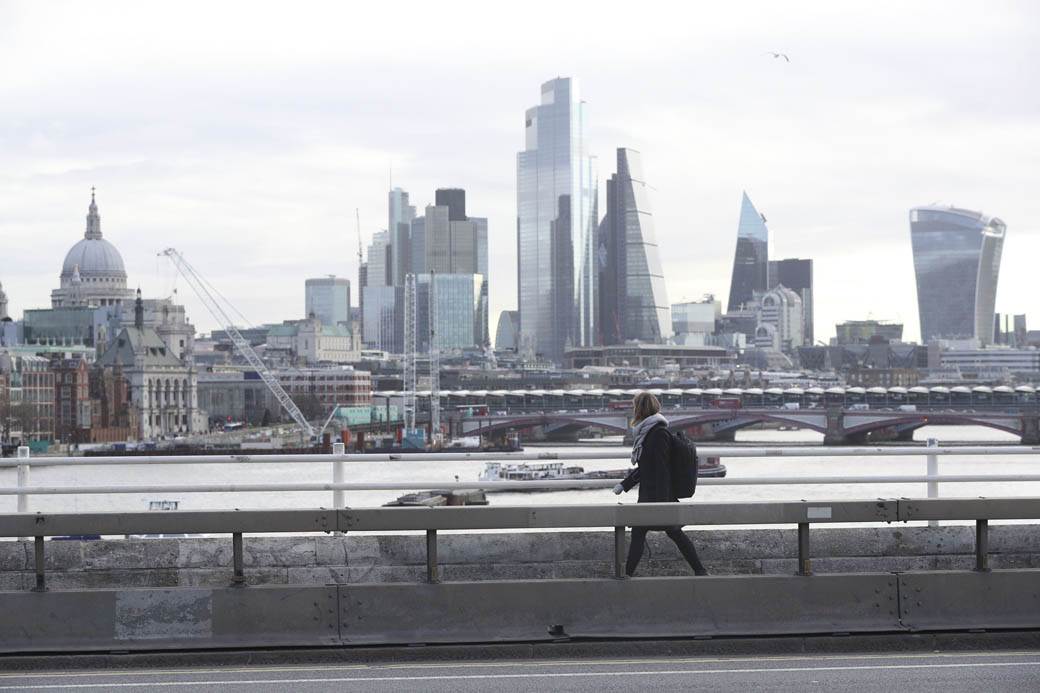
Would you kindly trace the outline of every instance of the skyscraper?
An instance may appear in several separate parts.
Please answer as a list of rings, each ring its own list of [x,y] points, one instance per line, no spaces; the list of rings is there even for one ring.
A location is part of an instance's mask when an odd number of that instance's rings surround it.
[[[957,208],[928,206],[910,210],[911,241],[916,278],[922,343],[937,338],[977,338],[981,346],[993,343],[995,304],[1001,254],[1007,226],[1000,219],[988,217],[981,213]]]
[[[607,182],[606,210],[597,234],[598,302],[597,339],[607,346],[633,340],[659,344],[672,334],[667,298],[653,220],[650,208],[640,152],[620,147],[617,151],[617,171]]]
[[[525,150],[518,153],[517,172],[518,294],[522,343],[548,358],[561,363],[565,347],[593,344],[596,334],[594,238],[597,218],[597,184],[594,160],[589,154],[585,125],[585,104],[580,100],[576,81],[569,78],[557,78],[542,84],[540,105],[527,109],[525,116]]]
[[[394,285],[404,285],[404,276],[411,271],[411,252],[410,231],[411,221],[415,218],[416,210],[415,206],[409,204],[409,194],[397,186],[389,192],[388,228],[390,248],[390,283]]]
[[[738,228],[738,235],[727,312],[736,311],[743,305],[751,301],[755,291],[762,292],[767,290],[767,275],[769,235],[765,217],[759,213],[744,191]]]
[[[814,344],[813,313],[813,264],[811,259],[801,259],[789,258],[781,260],[768,262],[768,276],[767,285],[769,289],[783,286],[797,293],[802,300],[802,306],[804,318],[803,331],[803,338],[806,345]]]
[[[330,326],[350,322],[350,282],[345,278],[331,277],[313,278],[305,280],[305,316],[313,315],[321,321],[323,325]]]

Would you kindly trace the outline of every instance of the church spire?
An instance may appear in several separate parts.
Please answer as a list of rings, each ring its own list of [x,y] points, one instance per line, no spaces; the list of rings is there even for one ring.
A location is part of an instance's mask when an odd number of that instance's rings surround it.
[[[135,319],[134,324],[137,329],[143,329],[144,325],[144,310],[141,291],[138,287],[135,302]]]
[[[85,236],[86,239],[101,239],[102,235],[100,227],[100,218],[97,207],[95,197],[95,188],[91,187],[91,201],[88,212]]]

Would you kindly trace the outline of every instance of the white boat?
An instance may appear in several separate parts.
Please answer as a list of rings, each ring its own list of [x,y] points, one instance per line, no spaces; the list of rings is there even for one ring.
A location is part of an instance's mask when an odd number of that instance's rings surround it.
[[[484,470],[479,477],[480,481],[522,481],[545,480],[564,480],[580,478],[584,472],[584,468],[577,466],[565,467],[562,462],[528,464],[522,463],[507,463],[492,462],[487,464]]]

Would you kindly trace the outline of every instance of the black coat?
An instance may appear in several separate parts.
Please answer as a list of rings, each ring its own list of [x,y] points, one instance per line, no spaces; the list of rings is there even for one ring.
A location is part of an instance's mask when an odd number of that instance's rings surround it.
[[[639,484],[638,502],[674,502],[678,500],[673,491],[670,458],[671,435],[663,423],[658,423],[646,434],[636,468],[631,471],[621,483],[623,490],[627,491]]]

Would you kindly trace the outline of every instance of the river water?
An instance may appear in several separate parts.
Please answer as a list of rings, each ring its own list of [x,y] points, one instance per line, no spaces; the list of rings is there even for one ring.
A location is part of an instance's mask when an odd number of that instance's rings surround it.
[[[32,468],[32,486],[66,486],[331,482],[331,462],[311,464],[271,463],[244,464],[87,466]],[[201,494],[162,492],[138,494],[32,496],[29,500],[30,511],[52,512],[119,511],[147,511],[150,501],[177,501],[181,510],[248,508],[330,507],[332,493],[324,492]],[[925,457],[907,457],[723,459],[730,478],[751,478],[764,476],[923,475],[926,471]],[[695,500],[702,502],[773,500],[828,500],[926,496],[925,483],[903,484],[794,485],[774,486],[699,486]],[[444,482],[476,480],[483,468],[482,461],[402,461],[388,462],[347,463],[347,482],[416,482],[417,489],[430,488]],[[939,457],[939,474],[1040,474],[1040,454],[997,457]],[[636,502],[636,492],[617,497],[607,489],[597,490],[490,494],[491,505],[570,504]],[[974,483],[944,484],[940,489],[941,497],[1005,496],[1040,496],[1040,482]],[[926,427],[915,432],[917,441],[937,437],[941,443],[1017,442],[1017,438],[985,427]],[[788,443],[822,443],[822,436],[810,431],[751,430],[738,433],[737,441],[774,445]],[[394,499],[404,491],[347,492],[346,504],[354,507],[377,506]],[[578,461],[586,470],[615,469],[629,466],[625,459]],[[569,447],[528,449],[541,451],[617,451],[621,448]],[[0,470],[0,486],[14,486],[17,480],[13,468]],[[15,496],[0,496],[0,512],[15,512]]]

